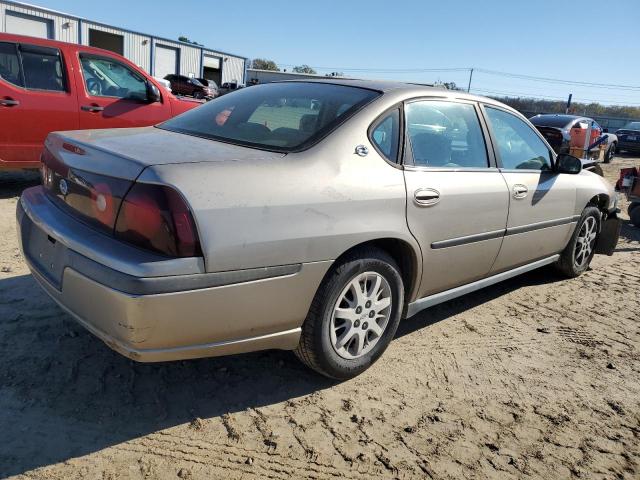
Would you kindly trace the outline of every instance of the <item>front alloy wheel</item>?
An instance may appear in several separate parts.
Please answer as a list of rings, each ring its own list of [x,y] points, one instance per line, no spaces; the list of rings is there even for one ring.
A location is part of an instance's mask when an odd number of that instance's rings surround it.
[[[599,209],[596,206],[590,205],[584,209],[571,238],[569,242],[561,254],[556,266],[561,273],[570,278],[577,277],[587,270],[594,255],[598,236],[599,234],[602,215]]]
[[[585,219],[580,228],[577,238],[577,242],[574,255],[574,263],[576,268],[580,269],[590,260],[595,247],[598,230],[598,224],[596,218],[592,216],[590,216]]]

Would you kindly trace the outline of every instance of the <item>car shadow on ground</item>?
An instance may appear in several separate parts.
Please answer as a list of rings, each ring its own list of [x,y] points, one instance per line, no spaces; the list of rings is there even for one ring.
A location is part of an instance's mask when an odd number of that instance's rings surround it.
[[[38,170],[23,170],[21,171],[16,171],[0,172],[0,199],[5,199],[18,197],[24,189],[40,184],[40,175]]]
[[[620,236],[621,240],[637,245],[640,241],[640,226],[636,226],[631,223],[627,220],[622,220],[622,226]],[[640,246],[628,246],[624,243],[621,245],[619,244],[615,251],[619,252],[640,251]]]
[[[334,386],[337,382],[326,379],[305,368],[290,352],[270,351],[216,358],[153,364],[135,363],[112,351],[96,338],[77,325],[42,292],[29,274],[0,280],[0,431],[0,477],[17,474],[91,453],[177,425],[188,424],[199,418],[207,421],[224,423],[225,414],[263,407],[317,392]],[[521,287],[552,282],[559,278],[549,269],[542,269],[431,308],[401,323],[397,336],[401,337],[506,294]]]

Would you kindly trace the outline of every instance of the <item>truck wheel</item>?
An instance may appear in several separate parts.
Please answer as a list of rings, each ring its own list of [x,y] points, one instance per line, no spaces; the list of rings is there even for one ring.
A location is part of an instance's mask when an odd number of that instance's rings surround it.
[[[606,164],[610,163],[613,158],[615,154],[616,148],[616,144],[614,143],[610,146],[605,154],[604,159],[604,163],[606,163]]]
[[[591,206],[587,206],[582,213],[574,232],[568,244],[565,248],[556,264],[557,270],[568,278],[574,278],[580,275],[586,271],[595,253],[595,247],[600,229],[601,214],[597,207]]]
[[[352,254],[339,263],[333,266],[318,289],[302,328],[301,338],[295,353],[302,362],[319,373],[328,377],[342,380],[354,377],[367,369],[380,357],[394,336],[399,323],[404,301],[404,289],[400,270],[394,260],[384,251],[374,248],[368,248]]]
[[[635,226],[639,228],[640,228],[640,205],[636,204],[639,205],[638,207],[632,209],[629,214],[630,218],[630,222]]]

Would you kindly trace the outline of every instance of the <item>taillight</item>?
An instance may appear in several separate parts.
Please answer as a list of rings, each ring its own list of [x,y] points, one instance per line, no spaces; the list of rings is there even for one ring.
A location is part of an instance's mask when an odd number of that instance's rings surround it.
[[[180,195],[170,187],[150,184],[136,183],[126,195],[122,202],[115,226],[115,237],[140,247],[176,257],[189,257],[202,255],[195,223],[188,207]]]

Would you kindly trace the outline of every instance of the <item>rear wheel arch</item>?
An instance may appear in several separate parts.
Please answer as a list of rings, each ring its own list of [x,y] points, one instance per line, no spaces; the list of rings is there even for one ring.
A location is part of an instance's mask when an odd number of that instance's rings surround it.
[[[334,265],[339,265],[343,259],[347,258],[355,252],[369,248],[376,248],[385,252],[393,258],[400,269],[405,291],[405,301],[410,302],[414,291],[419,285],[421,269],[421,254],[415,247],[408,242],[404,240],[396,238],[381,238],[370,240],[353,246],[344,252],[334,261]]]

